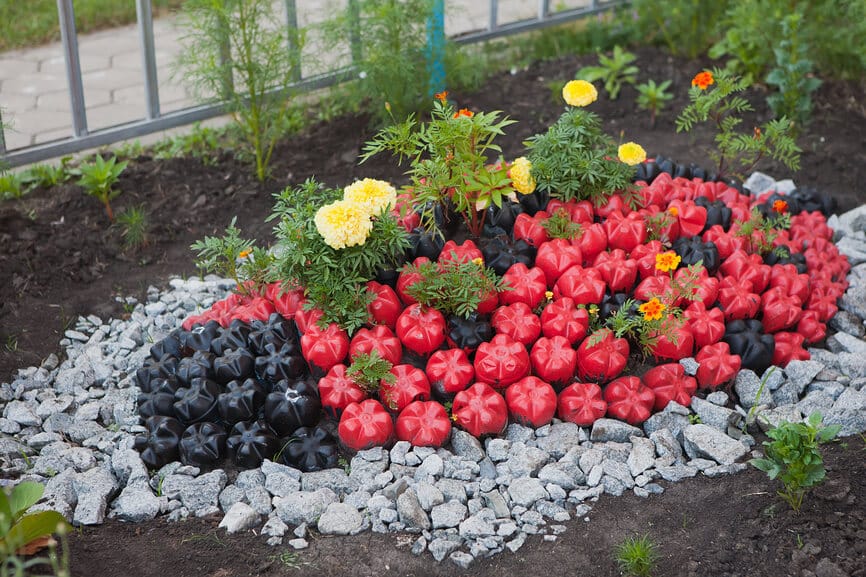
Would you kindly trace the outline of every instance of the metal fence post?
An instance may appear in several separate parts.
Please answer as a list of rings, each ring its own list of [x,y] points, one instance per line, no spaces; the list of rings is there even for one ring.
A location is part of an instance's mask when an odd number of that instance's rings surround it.
[[[360,33],[361,18],[360,15],[360,8],[357,0],[348,0],[348,14],[349,20],[348,24],[351,56],[353,64],[358,64],[362,58],[362,47]]]
[[[293,82],[298,82],[302,79],[301,66],[301,55],[300,36],[298,28],[298,24],[296,0],[285,0],[288,47],[292,61],[292,73],[291,78]]]
[[[445,75],[444,58],[445,46],[444,17],[444,0],[432,0],[432,10],[427,23],[427,54],[429,78],[428,92],[431,97],[445,88]]]
[[[549,0],[539,0],[538,5],[538,19],[542,21],[546,19],[549,12]]]
[[[152,5],[151,0],[136,0],[137,19],[142,52],[146,106],[146,118],[151,120],[160,117],[160,108],[153,28]]]
[[[489,5],[489,19],[488,30],[492,31],[496,29],[498,25],[498,0],[490,0]]]
[[[2,108],[0,108],[0,154],[6,154],[5,131],[5,126],[3,122],[2,113]],[[2,164],[2,161],[0,161],[0,164]]]
[[[88,131],[87,126],[86,111],[81,74],[80,60],[74,16],[73,0],[57,0],[61,37],[61,41],[63,48],[71,106],[73,133],[75,137],[87,136]]]

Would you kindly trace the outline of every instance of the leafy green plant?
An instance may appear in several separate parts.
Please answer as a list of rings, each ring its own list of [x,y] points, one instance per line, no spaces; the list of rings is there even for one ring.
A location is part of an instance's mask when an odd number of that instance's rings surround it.
[[[647,534],[637,537],[629,537],[615,548],[615,559],[622,573],[627,576],[634,577],[649,577],[652,573],[659,556],[657,546]]]
[[[178,61],[179,69],[184,71],[184,79],[191,81],[196,96],[203,100],[213,100],[215,96],[225,101],[246,142],[253,150],[256,177],[261,181],[266,178],[269,164],[283,118],[289,109],[280,88],[291,84],[300,67],[300,52],[304,36],[302,32],[287,35],[276,3],[269,0],[189,0],[184,3],[182,24],[185,34],[182,39],[185,48]]]
[[[436,230],[434,222],[434,207],[450,200],[455,211],[462,216],[471,234],[480,237],[487,208],[490,204],[501,206],[502,198],[513,192],[507,166],[504,162],[489,164],[488,154],[502,151],[494,142],[495,138],[504,134],[503,129],[515,122],[506,117],[501,119],[499,111],[474,113],[466,109],[456,110],[447,100],[445,94],[439,94],[435,101],[430,121],[421,125],[412,114],[406,121],[381,129],[371,142],[366,143],[361,159],[362,163],[378,153],[389,151],[398,157],[400,163],[407,159],[411,162],[408,172],[412,182],[411,189],[417,206],[427,207],[422,213],[422,224],[429,230]]]
[[[573,221],[566,209],[560,208],[541,223],[547,232],[549,238],[553,239],[556,238],[571,240],[580,237],[583,231],[581,224]]]
[[[690,59],[696,58],[721,37],[723,29],[718,26],[718,22],[724,14],[728,6],[737,3],[730,0],[718,0],[711,2],[696,2],[692,0],[671,0],[661,4],[652,0],[633,0],[630,5],[636,16],[636,25],[638,36],[651,42],[659,43],[666,47],[672,54],[684,56]]]
[[[113,187],[127,166],[127,161],[117,162],[117,158],[113,156],[106,160],[100,155],[95,155],[92,162],[82,162],[79,167],[80,177],[78,184],[84,188],[85,193],[96,198],[103,203],[107,215],[110,221],[114,223],[115,217],[110,201],[119,196],[121,191]]]
[[[24,181],[32,188],[38,187],[45,188],[50,188],[68,180],[71,176],[68,170],[68,164],[71,159],[69,156],[61,160],[61,165],[54,165],[45,163],[32,165],[22,175]]]
[[[21,174],[16,172],[7,171],[5,172],[0,172],[0,196],[3,200],[14,199],[19,199],[25,194],[24,183]]]
[[[121,234],[124,244],[127,249],[137,249],[147,245],[148,241],[148,237],[149,221],[148,214],[144,206],[129,207],[120,212],[117,216],[116,223],[120,228]]]
[[[639,107],[650,112],[650,126],[655,127],[657,114],[663,110],[667,102],[673,98],[673,94],[667,92],[667,88],[671,85],[671,81],[667,80],[658,85],[651,79],[646,82],[635,86],[638,92],[638,96],[636,101]]]
[[[762,158],[769,157],[784,164],[793,171],[799,168],[800,150],[791,135],[791,123],[787,118],[774,119],[746,133],[737,132],[742,121],[741,114],[753,110],[748,101],[738,94],[747,89],[750,83],[728,71],[716,68],[711,72],[705,71],[696,76],[689,93],[690,102],[682,111],[676,121],[677,132],[687,132],[700,123],[707,123],[715,132],[714,140],[715,146],[709,153],[718,166],[717,173],[721,176],[733,175],[739,177],[751,172]],[[712,83],[702,88],[697,81],[701,75],[711,75]]]
[[[477,310],[479,304],[492,294],[510,289],[494,271],[479,262],[463,262],[452,259],[437,263],[429,262],[417,265],[409,265],[402,269],[418,272],[421,276],[420,280],[407,289],[410,296],[423,305],[436,309],[446,315],[456,315],[467,318]]]
[[[24,575],[28,569],[46,562],[44,558],[25,560],[18,556],[22,554],[32,554],[42,547],[51,544],[50,536],[55,533],[65,534],[69,527],[63,516],[59,513],[51,510],[28,513],[29,509],[42,497],[44,486],[33,482],[21,482],[12,489],[3,488],[0,492],[0,567],[4,575]],[[58,562],[55,550],[47,561]],[[68,576],[68,562],[65,571]],[[59,566],[54,570],[63,570]]]
[[[576,77],[591,82],[603,80],[605,90],[611,100],[616,100],[623,85],[628,84],[634,84],[639,68],[633,64],[637,57],[632,53],[626,52],[618,45],[613,48],[612,55],[599,54],[599,66],[584,67],[577,72]]]
[[[617,160],[617,148],[613,140],[602,131],[600,119],[597,115],[579,107],[569,107],[545,133],[533,135],[526,143],[534,177],[539,190],[564,200],[589,200],[598,205],[604,204],[605,200],[615,193],[622,191],[629,196],[633,190],[632,183],[633,167]]]
[[[319,210],[332,205],[340,198],[342,191],[325,187],[310,178],[302,186],[275,194],[276,204],[268,220],[277,220],[274,232],[277,239],[272,264],[268,269],[267,278],[269,282],[282,282],[284,287],[303,286],[309,307],[317,307],[323,311],[322,323],[335,322],[351,333],[368,321],[367,306],[372,299],[364,284],[375,276],[378,270],[393,268],[409,246],[407,233],[391,214],[385,211],[370,217],[369,232],[360,244],[336,248],[328,244],[316,224],[316,216]]]
[[[372,393],[377,392],[382,381],[393,385],[396,381],[396,376],[390,372],[393,367],[392,363],[380,356],[377,350],[373,349],[369,354],[361,353],[355,356],[346,373],[348,377],[368,393]]]
[[[253,241],[241,238],[241,231],[236,225],[236,217],[234,217],[222,237],[207,237],[192,244],[190,248],[197,253],[196,265],[203,271],[234,279],[237,285],[236,289],[243,294],[260,293],[263,285],[263,280],[256,282],[256,276],[249,273],[261,269],[262,263],[256,261],[256,253]],[[259,261],[267,256],[259,251],[258,255]]]
[[[799,512],[806,495],[811,488],[823,482],[826,476],[822,457],[818,446],[835,438],[840,429],[840,425],[822,426],[822,415],[814,411],[805,422],[796,423],[784,422],[766,432],[771,441],[763,442],[767,458],[753,459],[749,462],[758,469],[767,473],[770,479],[778,479],[782,482],[784,489],[777,492],[791,507],[795,512]]]
[[[782,22],[782,38],[774,49],[775,67],[766,75],[766,81],[770,86],[774,86],[779,91],[767,96],[767,102],[777,118],[784,117],[791,119],[794,123],[795,132],[809,121],[812,110],[812,94],[821,86],[821,80],[813,75],[813,63],[809,56],[809,47],[800,37],[802,15],[796,11],[785,17]]]
[[[786,247],[773,247],[780,230],[788,230],[791,225],[791,215],[784,211],[780,212],[773,211],[766,217],[756,208],[751,211],[749,220],[740,222],[735,234],[746,241],[746,248],[748,252],[763,255],[775,251],[781,257],[788,256]]]

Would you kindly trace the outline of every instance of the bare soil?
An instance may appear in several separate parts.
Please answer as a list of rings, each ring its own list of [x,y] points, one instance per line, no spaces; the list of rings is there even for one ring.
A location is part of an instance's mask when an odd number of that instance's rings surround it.
[[[119,229],[110,226],[101,205],[73,183],[34,192],[21,200],[0,205],[0,381],[56,352],[64,330],[79,314],[118,318],[126,313],[114,297],[124,295],[143,297],[148,285],[164,286],[171,275],[196,275],[189,244],[206,235],[219,234],[235,215],[245,235],[267,242],[273,238],[264,218],[270,213],[272,194],[312,176],[337,187],[366,176],[404,182],[404,169],[383,156],[358,167],[357,156],[371,134],[365,117],[349,116],[312,127],[278,147],[273,159],[273,178],[262,184],[253,179],[252,170],[226,151],[214,167],[188,157],[161,161],[143,155],[132,161],[118,184],[123,193],[115,202],[115,210],[144,204],[150,215],[149,244],[140,250],[123,250]],[[472,575],[618,575],[611,550],[626,537],[646,533],[658,544],[661,557],[655,575],[812,575],[822,558],[819,575],[866,575],[866,458],[862,441],[849,438],[847,448],[839,444],[827,448],[829,480],[796,516],[774,495],[777,486],[756,470],[724,479],[694,479],[669,487],[663,496],[642,500],[630,494],[616,499],[602,498],[586,520],[573,520],[555,543],[532,537],[517,554],[506,553],[471,566]],[[160,520],[135,526],[112,522],[97,528],[87,528],[72,536],[73,575],[183,576],[292,575],[453,575],[460,572],[450,564],[436,565],[428,555],[418,558],[409,554],[410,537],[367,534],[350,538],[311,537],[311,546],[293,558],[254,534],[229,537],[216,528],[218,518],[170,524]],[[778,178],[793,177],[797,183],[830,193],[837,200],[840,213],[866,202],[866,88],[863,84],[826,81],[817,94],[814,120],[801,134],[802,168],[796,175],[769,161],[757,167]],[[650,153],[710,166],[704,147],[710,145],[710,134],[700,129],[689,135],[674,133],[674,118],[686,101],[691,77],[711,62],[678,60],[654,49],[637,50],[641,81],[671,79],[675,98],[651,128],[648,113],[637,109],[634,89],[627,85],[615,103],[602,97],[593,106],[612,135],[643,144]],[[582,65],[595,64],[595,57],[571,57],[492,77],[476,94],[452,94],[460,106],[476,110],[501,110],[518,121],[500,141],[505,158],[520,156],[525,138],[546,129],[563,109],[549,83],[569,79]],[[759,86],[750,97],[757,111],[745,119],[746,130],[770,117]]]

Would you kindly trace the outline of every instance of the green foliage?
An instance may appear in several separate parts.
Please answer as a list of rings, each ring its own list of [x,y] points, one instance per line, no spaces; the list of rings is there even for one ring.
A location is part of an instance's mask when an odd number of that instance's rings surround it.
[[[373,121],[381,126],[388,123],[392,116],[401,122],[412,114],[430,110],[430,95],[443,87],[428,86],[426,81],[430,76],[427,54],[427,21],[433,10],[433,0],[358,0],[353,8],[351,2],[343,13],[323,25],[325,37],[345,39],[345,46],[358,73],[357,79],[352,85],[352,98],[371,112]],[[461,86],[479,85],[485,70],[452,42],[446,40],[444,62],[447,85],[454,89]],[[385,110],[384,103],[389,103],[391,110]]]
[[[750,173],[761,159],[768,156],[794,170],[799,168],[800,149],[791,135],[791,123],[785,118],[772,120],[746,133],[736,132],[742,121],[740,115],[753,109],[746,99],[738,95],[749,86],[749,82],[727,71],[716,68],[712,72],[715,83],[703,91],[697,86],[692,86],[689,93],[690,103],[682,111],[676,121],[677,132],[690,131],[697,123],[708,123],[715,131],[715,148],[709,153],[718,166],[717,173],[721,176],[732,175],[742,177],[746,173]]]
[[[485,210],[491,203],[500,207],[503,198],[513,191],[507,165],[503,162],[488,166],[488,154],[502,151],[493,141],[496,137],[504,134],[503,129],[515,122],[505,117],[500,120],[500,111],[472,113],[464,109],[458,111],[449,103],[436,99],[429,123],[419,123],[413,115],[403,122],[382,129],[364,148],[361,163],[384,150],[396,155],[401,164],[408,159],[410,163],[409,173],[416,205],[427,207],[422,214],[422,223],[429,230],[435,230],[433,215],[434,204],[442,204],[449,198],[455,209],[463,218],[472,234],[479,237],[483,227]]]
[[[753,459],[749,462],[758,469],[767,473],[770,479],[779,479],[785,488],[777,493],[792,507],[795,512],[799,512],[806,494],[811,488],[824,481],[826,474],[818,445],[829,441],[836,437],[840,429],[839,425],[823,427],[821,413],[813,412],[804,423],[782,422],[779,426],[771,428],[767,433],[771,440],[764,443],[767,458]]]
[[[456,315],[467,318],[477,310],[479,304],[493,293],[511,289],[501,281],[493,270],[480,263],[472,262],[459,262],[455,259],[437,263],[429,262],[417,266],[409,265],[402,269],[417,272],[422,276],[420,280],[407,289],[408,294],[422,305],[437,309],[445,315]]]
[[[745,239],[747,252],[764,255],[774,250],[774,242],[780,231],[789,229],[791,225],[790,213],[773,213],[766,217],[755,207],[751,212],[749,220],[740,222],[735,235]]]
[[[61,567],[54,549],[49,559],[24,560],[18,553],[31,544],[50,536],[55,533],[65,534],[69,527],[63,516],[55,511],[42,511],[31,513],[26,512],[42,497],[44,485],[32,482],[21,482],[10,490],[6,488],[0,489],[0,575],[23,575],[32,567],[48,562],[59,573],[65,570],[64,575],[68,575],[68,558],[66,567]]]
[[[592,82],[603,80],[605,90],[611,100],[616,100],[623,85],[628,84],[634,84],[639,69],[632,64],[636,59],[636,55],[625,51],[618,44],[614,49],[611,57],[604,54],[599,54],[599,65],[581,68],[576,74],[576,78]]]
[[[646,534],[639,537],[630,537],[616,547],[615,559],[623,575],[630,577],[649,577],[652,573],[659,556],[657,546]]]
[[[662,4],[653,0],[633,0],[630,4],[636,16],[635,30],[639,36],[650,42],[662,44],[673,54],[693,59],[699,56],[720,37],[722,28],[717,27],[728,6],[737,3],[730,0],[715,0],[711,2],[696,2],[692,0],[668,0]]]
[[[67,181],[71,175],[69,171],[69,163],[72,157],[63,157],[59,166],[48,164],[35,164],[31,166],[22,173],[22,178],[31,190],[37,187],[46,188],[50,188]]]
[[[268,282],[280,281],[286,286],[299,285],[303,287],[310,306],[323,310],[322,323],[335,322],[351,333],[368,321],[367,305],[371,302],[371,295],[363,284],[375,277],[377,270],[393,268],[409,245],[407,233],[391,214],[385,212],[374,217],[372,229],[364,243],[337,250],[325,243],[314,222],[315,214],[320,207],[341,198],[342,191],[324,187],[310,178],[302,186],[275,194],[275,207],[268,220],[277,220],[274,232],[277,239],[273,260],[267,275]]]
[[[190,248],[197,253],[196,266],[203,271],[234,279],[237,284],[237,290],[242,293],[247,293],[251,288],[247,281],[253,280],[244,274],[244,264],[254,252],[254,242],[240,237],[241,230],[236,227],[236,217],[234,217],[222,237],[207,237],[192,244]],[[253,284],[252,289],[260,291],[261,285]]]
[[[617,159],[617,148],[613,140],[602,131],[599,117],[585,109],[569,107],[545,133],[534,135],[525,143],[530,152],[528,157],[532,164],[532,174],[536,180],[538,190],[549,192],[552,197],[568,200],[579,200],[588,199],[597,205],[603,204],[607,198],[619,191],[631,192],[634,169]]]
[[[154,147],[154,157],[160,159],[182,157],[191,157],[201,160],[204,165],[209,166],[216,165],[218,158],[218,151],[224,143],[228,144],[227,139],[227,130],[223,128],[204,127],[196,122],[189,133],[173,136],[159,141]]]
[[[20,199],[25,193],[24,182],[21,173],[7,171],[5,172],[0,172],[0,199],[6,200],[13,199]]]
[[[183,7],[184,50],[177,63],[184,72],[184,79],[190,81],[197,96],[203,100],[212,100],[216,94],[226,102],[244,139],[254,152],[256,177],[261,181],[266,178],[270,160],[284,117],[288,110],[281,87],[290,85],[299,69],[300,50],[303,43],[303,32],[288,35],[275,1],[267,0],[188,0]]]
[[[347,370],[346,375],[365,391],[371,393],[378,391],[381,381],[393,385],[396,381],[396,376],[390,372],[393,366],[391,362],[381,357],[377,350],[373,349],[369,354],[361,353],[355,356],[351,364]]]
[[[570,240],[581,237],[583,231],[582,227],[579,223],[572,221],[568,212],[565,208],[560,208],[549,217],[542,222],[542,225],[551,239],[558,238]]]
[[[127,249],[137,249],[146,246],[148,242],[148,238],[149,220],[147,211],[143,205],[136,207],[130,207],[120,212],[117,216],[116,223],[120,228],[124,244]]]
[[[85,193],[96,198],[103,203],[109,220],[114,223],[114,214],[110,202],[122,192],[114,187],[120,175],[125,169],[128,163],[127,161],[117,162],[117,157],[111,156],[107,161],[100,155],[95,155],[92,162],[84,162],[79,165],[80,177],[78,184],[83,187]]]
[[[813,63],[809,58],[809,47],[800,39],[801,14],[795,12],[785,17],[782,22],[782,39],[774,50],[775,66],[766,77],[766,83],[777,88],[778,92],[768,95],[767,102],[777,118],[785,117],[793,120],[795,130],[809,122],[812,110],[812,93],[816,91],[821,84],[821,80],[813,76]]]
[[[667,80],[658,85],[651,79],[646,82],[635,86],[638,92],[638,96],[636,102],[641,109],[649,111],[651,115],[650,126],[654,128],[658,113],[664,109],[665,103],[673,98],[673,94],[666,91],[672,81]]]

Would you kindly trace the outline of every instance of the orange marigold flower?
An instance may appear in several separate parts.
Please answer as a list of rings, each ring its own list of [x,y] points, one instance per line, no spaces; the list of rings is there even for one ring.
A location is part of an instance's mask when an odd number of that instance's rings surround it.
[[[448,93],[447,91],[444,91],[434,94],[434,98],[438,100],[443,103],[445,103],[447,99]]]
[[[692,80],[692,86],[697,86],[701,90],[706,90],[710,85],[714,84],[714,78],[712,72],[708,71],[704,71],[697,74]]]
[[[649,301],[639,306],[638,311],[644,315],[644,320],[650,321],[655,320],[659,320],[662,318],[662,314],[667,307],[657,298],[653,298]]]
[[[250,249],[245,249],[238,254],[238,258],[242,259],[246,258],[252,254],[252,250]]]
[[[474,116],[474,114],[471,110],[464,108],[462,108],[455,112],[453,117],[456,118],[463,116],[470,118]]]
[[[656,263],[655,268],[662,272],[668,272],[676,269],[681,261],[681,257],[672,251],[667,251],[669,252],[661,253],[656,255]]]
[[[675,206],[670,206],[667,210],[667,212],[671,215],[675,217],[677,217],[679,213],[678,208]]]
[[[780,214],[784,214],[788,209],[788,203],[784,200],[779,199],[774,201],[772,207],[774,211]]]

